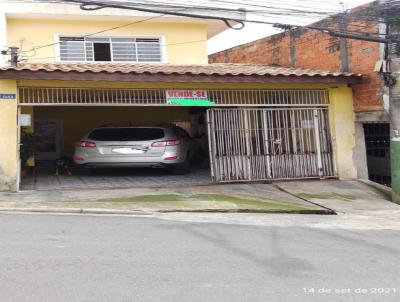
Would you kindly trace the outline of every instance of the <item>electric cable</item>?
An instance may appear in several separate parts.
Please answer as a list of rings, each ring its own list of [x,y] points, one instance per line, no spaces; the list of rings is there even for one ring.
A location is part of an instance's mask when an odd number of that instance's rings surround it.
[[[124,27],[139,23],[145,22],[169,14],[169,12],[163,12],[162,14],[141,20],[118,26],[102,30],[91,34],[83,35],[83,37],[94,35],[105,32]],[[255,23],[272,25],[278,27],[287,27],[282,29],[290,29],[299,28],[302,26],[294,25],[283,25],[275,22],[271,22],[255,20],[240,20],[243,22]],[[324,31],[328,32],[339,31],[336,29],[326,28],[314,26],[304,26],[304,28],[308,29]],[[348,30],[339,33],[345,33],[365,35],[369,37],[373,34],[357,31]],[[46,47],[55,45],[60,42],[56,42],[34,47],[30,50],[26,51],[21,52],[28,52]],[[95,3],[95,9],[99,9],[99,7],[103,8],[111,1],[107,1],[103,6],[99,6],[99,3],[105,3],[103,2],[90,2],[91,4]],[[69,0],[65,1],[61,1],[64,3],[66,2],[81,3],[85,3],[89,5],[88,1]],[[194,7],[185,7],[185,10]],[[56,3],[60,3],[60,1],[51,1]],[[216,1],[224,1],[222,0],[213,0]],[[119,4],[122,1],[118,1]],[[382,33],[377,35],[383,35]],[[229,2],[228,0],[224,2]],[[226,25],[230,25],[229,23]]]

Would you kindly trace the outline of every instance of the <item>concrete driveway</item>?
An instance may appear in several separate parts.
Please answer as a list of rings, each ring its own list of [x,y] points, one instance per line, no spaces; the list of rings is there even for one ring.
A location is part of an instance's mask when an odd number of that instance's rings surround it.
[[[120,189],[132,187],[147,187],[151,188],[158,187],[170,187],[200,185],[206,185],[212,183],[210,168],[206,166],[197,166],[192,168],[192,172],[187,175],[173,175],[166,170],[162,169],[104,169],[90,175],[81,175],[73,171],[73,175],[55,175],[54,172],[39,173],[28,177],[22,180],[21,186],[21,190],[27,191],[34,190],[42,190],[46,191],[62,190],[103,189],[107,188],[112,189],[118,188]]]
[[[350,181],[330,180],[316,181],[312,180],[310,181],[278,182],[276,185],[283,190],[293,195],[306,200],[317,203],[321,205],[332,209],[339,214],[368,215],[372,215],[378,217],[392,217],[396,215],[400,215],[400,205],[393,203],[389,200],[388,196],[369,185],[360,181]]]

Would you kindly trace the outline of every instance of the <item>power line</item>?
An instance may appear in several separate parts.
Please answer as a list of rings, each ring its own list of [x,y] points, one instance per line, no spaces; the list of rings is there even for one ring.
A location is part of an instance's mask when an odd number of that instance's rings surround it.
[[[160,16],[155,16],[140,20],[122,25],[109,28],[95,32],[88,34],[82,35],[82,37],[86,37],[95,35],[121,28],[130,26],[132,25],[141,23],[155,19],[160,17],[164,15],[158,15]],[[55,42],[47,44],[43,45],[34,47],[30,50],[26,51],[20,51],[23,52],[27,52],[36,51],[36,50],[52,46],[59,44],[61,42]]]
[[[87,37],[95,35],[114,30],[122,28],[131,26],[137,24],[143,23],[152,20],[168,15],[164,13],[161,13],[161,14],[143,19],[118,26],[111,27],[106,29],[87,34],[81,36],[83,37]],[[25,52],[29,52],[33,51],[36,52],[36,50],[60,44],[59,40],[58,42],[54,42],[39,46],[34,47],[30,50],[26,51],[21,51],[22,53]],[[59,3],[59,0],[55,2]]]
[[[361,32],[355,31],[351,31],[341,32],[336,30],[338,29],[333,29],[325,27],[312,26],[308,25],[309,26],[303,26],[302,28],[321,31],[334,35],[348,35],[349,39],[351,34],[353,38],[362,38],[362,36],[358,37],[353,35],[357,34],[362,35],[367,35],[367,40],[374,40],[370,33]],[[92,33],[84,35],[82,36],[85,37],[90,36],[121,28],[148,21],[167,15],[172,13],[169,11],[159,12],[159,15],[150,17],[145,19],[118,26],[113,27]],[[256,20],[237,20],[235,21],[263,24],[271,25],[285,30],[291,30],[301,28],[301,26],[295,25],[289,25],[266,21]],[[82,3],[88,5],[95,5],[93,9],[99,9],[109,7],[110,1],[100,2],[93,2],[74,0],[69,0],[61,2],[66,3],[64,2]],[[59,42],[54,42],[47,44],[43,45],[34,47],[30,50],[21,52],[25,53],[35,51],[39,49],[59,44]],[[132,9],[136,10],[138,8],[132,7],[127,7],[118,5],[117,4],[118,8],[127,9]],[[190,6],[183,8],[182,7],[181,11],[187,10],[193,8],[199,8],[197,7]],[[201,18],[209,18],[206,16],[198,16]],[[377,41],[383,38],[377,37],[376,38]],[[209,9],[209,7],[204,7],[205,9]],[[60,1],[56,1],[56,3],[60,3]],[[110,7],[114,7],[113,3]],[[224,1],[222,0],[215,0],[218,1]],[[222,20],[219,16],[218,19]],[[177,13],[176,11],[173,13]]]

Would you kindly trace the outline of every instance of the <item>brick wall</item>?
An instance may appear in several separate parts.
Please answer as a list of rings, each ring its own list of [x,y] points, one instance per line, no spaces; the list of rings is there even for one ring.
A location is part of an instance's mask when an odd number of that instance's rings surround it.
[[[341,39],[319,31],[301,29],[291,33],[287,32],[275,35],[219,52],[209,56],[209,63],[246,63],[275,65],[285,67],[307,68],[334,71],[341,71]],[[347,39],[348,59],[349,72],[360,73],[366,76],[365,83],[353,86],[354,96],[354,108],[356,112],[383,110],[382,90],[383,84],[380,75],[374,71],[375,64],[380,58],[380,43]],[[379,28],[376,22],[369,21],[349,20],[347,26],[348,31],[361,31],[376,34]],[[316,24],[322,27],[328,25],[338,27],[336,20],[325,20]]]

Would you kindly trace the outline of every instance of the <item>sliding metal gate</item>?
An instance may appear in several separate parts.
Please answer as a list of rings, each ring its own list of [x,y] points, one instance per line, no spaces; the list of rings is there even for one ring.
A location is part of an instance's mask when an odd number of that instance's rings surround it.
[[[207,114],[209,135],[211,166],[213,179],[217,182],[254,181],[273,179],[287,179],[335,177],[332,155],[331,141],[329,131],[328,108],[314,108],[245,109],[210,109]]]

